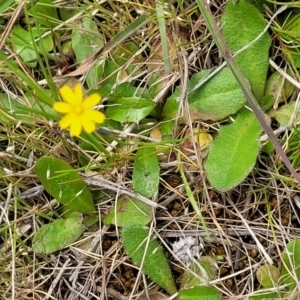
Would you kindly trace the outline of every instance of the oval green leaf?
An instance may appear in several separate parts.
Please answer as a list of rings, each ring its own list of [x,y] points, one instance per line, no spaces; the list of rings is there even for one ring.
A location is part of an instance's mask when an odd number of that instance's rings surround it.
[[[126,252],[132,259],[135,264],[139,266],[143,263],[142,268],[143,272],[147,275],[157,284],[165,290],[171,295],[177,292],[177,290],[172,278],[172,274],[162,249],[158,242],[151,235],[148,244],[148,240],[150,233],[149,229],[140,225],[134,224],[128,224],[123,228],[122,233],[122,241]]]
[[[72,30],[72,47],[75,53],[77,62],[79,63],[92,56],[100,49],[104,46],[104,39],[98,28],[96,24],[91,17],[85,17],[81,19],[79,19],[72,24],[76,26],[76,28]],[[100,79],[103,71],[102,66],[96,63],[90,70],[86,78],[87,83],[90,88],[94,88],[97,83]]]
[[[206,286],[200,286],[198,287],[194,287],[190,289],[182,290],[178,293],[177,300],[220,300],[221,298],[219,292],[215,288]]]
[[[135,191],[148,198],[151,198],[158,189],[159,182],[160,170],[157,156],[154,147],[143,147],[138,150],[135,157],[134,163],[134,167],[132,179],[133,183],[133,187]]]
[[[104,220],[104,224],[107,225],[113,224],[117,226],[123,227],[125,224],[132,223],[144,225],[148,224],[152,218],[152,207],[141,201],[137,199],[130,199],[126,196],[124,196],[116,201],[115,207],[113,207],[110,213],[106,216]]]
[[[266,288],[268,287],[272,287],[276,286],[281,276],[280,270],[276,267],[273,265],[263,265],[257,270],[256,275],[257,279],[262,286]]]
[[[211,143],[210,151],[205,166],[207,177],[213,187],[221,191],[227,191],[243,181],[252,169],[256,161],[256,159],[259,149],[259,144],[257,139],[261,131],[261,127],[254,114],[245,108],[238,116],[234,123],[230,125],[222,127],[216,140]]]
[[[262,33],[266,25],[265,20],[260,12],[252,5],[245,0],[240,0],[238,1],[228,1],[226,5],[224,13],[221,19],[221,23],[222,33],[231,51],[234,52],[251,43],[256,37]],[[246,50],[236,56],[235,59],[241,71],[251,84],[252,90],[258,101],[261,101],[263,97],[266,79],[269,63],[269,50],[271,43],[271,38],[267,32],[263,36]]]
[[[202,256],[195,262],[190,265],[183,275],[181,282],[181,290],[187,289],[191,288],[195,286],[199,286],[205,284],[216,276],[217,272],[217,263],[215,259],[209,256]],[[196,273],[199,276],[195,276]]]
[[[61,160],[53,157],[42,157],[37,161],[35,169],[38,177],[44,187],[48,193],[55,197],[57,201],[75,211],[84,213],[89,214],[94,213],[95,209],[93,202],[92,196],[86,185],[75,171],[68,164]]]
[[[72,218],[64,219],[60,219],[53,222],[45,225],[40,228],[36,233],[33,239],[33,243],[32,247],[34,252],[39,253],[48,254],[64,248],[69,245],[76,241],[81,235],[84,231],[84,228],[82,224],[82,216],[77,216]]]
[[[285,264],[283,264],[282,269],[282,275],[284,284],[289,284],[288,289],[291,290],[295,288],[299,283],[300,277],[300,240],[293,240],[287,244],[282,257]]]
[[[14,25],[12,32],[12,39],[15,49],[19,54],[26,64],[30,67],[35,67],[37,64],[38,53],[37,55],[36,50],[41,53],[48,52],[52,51],[54,44],[51,35],[49,35],[39,40],[41,41],[36,42],[35,47],[33,45],[32,38],[40,37],[47,29],[35,28],[31,28],[31,33],[23,28],[19,25]]]
[[[117,100],[112,102],[112,106],[109,106],[106,111],[106,115],[110,118],[121,123],[128,122],[138,123],[139,121],[148,116],[155,106],[155,103],[150,100],[144,98],[136,97],[129,97],[127,98],[121,98]]]
[[[209,120],[221,120],[230,115],[235,114],[238,110],[242,108],[246,100],[237,82],[229,68],[225,67],[211,79],[191,94],[188,98],[189,105],[193,119]]]
[[[289,299],[287,298],[282,298],[283,294],[281,292],[281,296],[279,293],[275,292],[264,292],[262,290],[260,295],[257,295],[251,296],[250,295],[249,300],[262,300],[269,299],[276,300],[285,299]],[[258,292],[260,292],[259,290]]]

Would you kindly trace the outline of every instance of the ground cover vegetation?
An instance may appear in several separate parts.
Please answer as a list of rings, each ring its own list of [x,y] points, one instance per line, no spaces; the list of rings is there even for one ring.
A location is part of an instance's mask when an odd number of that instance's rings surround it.
[[[5,0],[0,3],[1,36],[0,41],[0,186],[0,299],[221,299],[300,299],[299,183],[300,149],[299,128],[300,2],[248,1],[153,1]]]

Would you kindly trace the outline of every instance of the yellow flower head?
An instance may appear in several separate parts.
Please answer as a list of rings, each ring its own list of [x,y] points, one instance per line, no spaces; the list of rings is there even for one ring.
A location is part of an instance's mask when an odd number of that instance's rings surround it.
[[[78,84],[76,84],[73,91],[67,84],[63,86],[58,90],[64,102],[55,102],[53,106],[54,110],[62,114],[66,114],[59,123],[60,128],[63,129],[70,127],[70,131],[73,136],[79,136],[83,128],[88,134],[94,132],[96,128],[95,123],[103,123],[105,119],[104,114],[96,110],[91,109],[100,102],[101,98],[99,94],[95,93],[89,96],[83,101],[83,94],[82,87]]]

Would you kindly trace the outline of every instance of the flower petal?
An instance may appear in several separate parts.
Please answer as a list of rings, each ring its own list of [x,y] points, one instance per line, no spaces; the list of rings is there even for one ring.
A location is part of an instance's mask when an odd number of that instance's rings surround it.
[[[77,105],[81,105],[83,102],[83,92],[82,88],[80,84],[76,84],[74,88],[74,93]]]
[[[64,118],[60,120],[59,125],[61,129],[66,129],[68,126],[69,128],[71,124],[75,122],[75,123],[79,121],[78,120],[76,114],[72,113],[68,113],[70,114],[67,114]]]
[[[74,136],[78,137],[80,134],[82,130],[82,126],[78,119],[76,121],[71,124],[70,129],[71,135]]]
[[[59,92],[63,100],[73,106],[77,106],[81,105],[82,101],[82,90],[80,85],[78,84],[76,85],[75,86],[74,91],[72,90],[70,86],[66,85],[62,86],[59,90]],[[81,95],[81,99],[80,97]]]
[[[82,125],[84,130],[88,133],[91,133],[95,131],[96,127],[94,121],[93,123],[90,119],[86,119],[82,121]]]
[[[59,92],[61,96],[62,99],[66,102],[72,105],[74,105],[74,93],[72,89],[67,85],[63,85],[59,90]]]
[[[86,110],[83,115],[84,118],[100,124],[101,123],[103,123],[105,119],[105,115],[101,112],[95,110],[89,109],[91,110]]]
[[[72,111],[72,108],[70,104],[65,102],[55,102],[53,105],[53,109],[58,112],[61,113],[68,113]]]
[[[93,107],[98,104],[101,100],[101,96],[99,94],[95,93],[91,95],[86,98],[83,103],[83,107],[84,109],[88,109]]]

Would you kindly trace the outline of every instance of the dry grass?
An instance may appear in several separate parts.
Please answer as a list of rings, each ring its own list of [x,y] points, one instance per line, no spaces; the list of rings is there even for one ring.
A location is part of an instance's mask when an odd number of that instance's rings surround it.
[[[77,154],[84,152],[66,134],[59,131],[55,125],[51,125],[42,115],[39,119],[21,123],[11,115],[12,124],[0,123],[1,190],[0,237],[0,299],[60,299],[64,300],[85,299],[136,299],[142,292],[155,286],[131,261],[124,252],[120,239],[119,228],[103,226],[101,220],[113,206],[117,195],[115,191],[93,187],[97,191],[102,190],[96,201],[100,219],[99,223],[85,231],[82,237],[69,247],[50,255],[36,255],[31,248],[33,235],[43,223],[40,217],[58,216],[58,203],[42,189],[34,171],[35,162],[40,156],[49,155],[60,158],[78,168]],[[254,275],[258,267],[268,262],[279,266],[282,252],[287,242],[299,237],[299,188],[285,171],[279,159],[273,155],[260,154],[256,167],[243,183],[230,192],[220,193],[214,190],[206,180],[202,162],[205,158],[205,150],[189,148],[184,170],[211,234],[209,240],[191,205],[177,171],[176,151],[183,151],[184,144],[173,148],[170,155],[160,161],[161,179],[157,202],[168,209],[156,209],[152,225],[153,230],[159,237],[170,263],[176,284],[180,285],[181,277],[186,267],[178,263],[172,255],[171,244],[181,236],[199,237],[204,246],[203,254],[218,258],[218,274],[212,283],[222,294],[223,299],[245,299],[260,287]],[[188,77],[203,69],[210,69],[221,64],[222,59],[204,23],[194,2],[168,5],[167,26],[171,58],[171,74],[164,74],[164,66],[155,51],[159,51],[160,37],[156,23],[152,23],[137,32],[131,38],[143,51],[139,71],[134,73],[141,86],[145,86],[152,72],[161,72],[164,83],[164,92],[158,95],[155,101],[162,104],[178,84],[185,90]],[[91,13],[96,10],[99,29],[108,41],[127,26],[142,11],[154,12],[154,2],[130,2],[102,1],[101,5],[97,3],[82,4],[78,10],[79,15],[69,24],[81,17],[80,13]],[[114,165],[105,167],[100,173],[109,181],[132,190],[132,155],[131,146],[121,148]],[[3,73],[0,79],[2,92],[17,98],[25,92],[24,83],[12,73],[7,77]],[[4,48],[19,66],[38,81],[44,79],[43,71],[26,68],[7,44]],[[129,131],[121,136],[125,142],[149,139],[148,133]],[[199,122],[193,125],[207,128],[216,134],[221,124]],[[225,3],[211,2],[216,19],[220,18]],[[178,126],[176,138],[190,135],[190,128]],[[50,61],[54,83],[61,81],[54,61]],[[21,22],[18,15],[11,12],[3,16],[7,22],[13,15],[17,22]],[[64,37],[68,38],[71,32],[67,21],[60,30],[66,30]],[[289,139],[289,132],[282,134],[282,144]],[[97,153],[83,153],[93,161]],[[280,168],[282,177],[277,179],[273,174]]]

